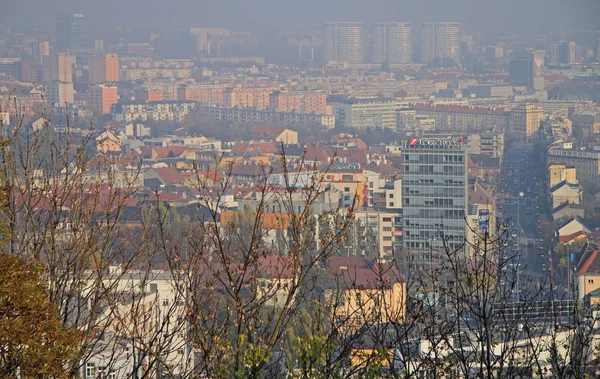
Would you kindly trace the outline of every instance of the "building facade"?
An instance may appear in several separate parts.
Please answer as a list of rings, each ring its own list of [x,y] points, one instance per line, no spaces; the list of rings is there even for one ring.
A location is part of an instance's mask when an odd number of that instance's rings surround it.
[[[371,45],[372,51],[371,59],[372,63],[405,64],[409,64],[413,62],[412,39],[412,24],[407,22],[384,22],[380,23],[374,23],[372,31],[372,41]]]
[[[402,253],[404,263],[414,264],[418,268],[426,268],[440,261],[444,253],[445,246],[452,251],[463,251],[466,234],[466,225],[465,220],[468,204],[467,159],[466,145],[456,139],[421,139],[413,138],[405,142],[402,154],[403,175],[402,182],[403,220],[403,246]]]
[[[90,57],[90,61],[89,82],[92,84],[97,84],[107,82],[119,82],[119,60],[117,54],[107,54],[105,55],[95,55]]]
[[[323,29],[323,34],[325,54],[325,62],[336,61],[358,64],[364,62],[364,27],[362,23],[358,22],[329,22],[324,24]]]

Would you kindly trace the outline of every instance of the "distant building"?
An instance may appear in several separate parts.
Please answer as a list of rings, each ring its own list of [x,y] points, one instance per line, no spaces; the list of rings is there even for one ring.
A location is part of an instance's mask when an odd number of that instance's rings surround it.
[[[543,108],[540,107],[532,103],[526,103],[517,107],[510,112],[510,130],[519,135],[522,140],[529,141],[537,136],[543,116]]]
[[[572,65],[576,63],[576,56],[575,52],[576,48],[576,43],[573,41],[559,41],[559,63],[566,65]]]
[[[152,57],[153,53],[153,48],[151,44],[149,43],[128,43],[127,48],[128,53],[131,54],[143,57],[147,57],[148,58]]]
[[[461,61],[460,50],[460,23],[456,22],[439,22],[437,23],[424,23],[420,25],[419,36],[420,63],[428,63],[435,62],[442,64],[450,58],[456,65],[460,65]]]
[[[83,50],[91,48],[91,45],[88,30],[87,21],[83,14],[74,14],[72,15],[62,15],[57,18],[56,23],[56,51],[61,52],[69,50]]]
[[[106,85],[100,84],[90,86],[88,94],[89,94],[89,100],[90,106],[94,109],[98,110],[102,114],[110,114],[112,109],[112,105],[118,103],[118,90],[117,86]]]
[[[412,138],[405,143],[402,153],[403,174],[402,179],[403,237],[403,263],[412,263],[418,268],[427,268],[441,259],[447,247],[451,251],[459,251],[463,249],[466,236],[465,218],[467,214],[468,200],[467,159],[466,145],[457,139],[426,139]]]
[[[387,98],[331,98],[329,100],[336,118],[336,124],[343,127],[364,128],[375,128],[396,129],[396,112],[397,104],[396,100]]]
[[[514,86],[523,86],[533,90],[544,90],[544,84],[543,72],[544,68],[544,51],[536,51],[536,52],[524,54],[519,56],[511,57],[510,62],[509,74],[510,76],[510,84]]]
[[[325,62],[335,61],[351,63],[364,63],[364,28],[362,23],[358,22],[326,22],[323,28],[323,34],[325,54]]]
[[[569,167],[564,164],[556,163],[551,163],[548,168],[549,188],[551,188],[564,181],[568,183],[574,184],[578,184],[578,181],[576,177],[576,171],[577,171],[575,167]]]
[[[59,53],[52,55],[42,57],[42,78],[44,82],[49,83],[53,81],[68,82],[73,82],[73,73],[72,69],[73,61],[73,56],[67,53]]]
[[[550,44],[549,59],[549,64],[554,65],[559,65],[560,63],[560,53],[559,44],[552,44],[551,46]]]
[[[265,109],[269,108],[269,96],[277,87],[244,87],[240,85],[233,88],[226,88],[224,95],[225,106],[230,107],[252,108]]]
[[[119,82],[119,60],[117,54],[107,54],[105,55],[95,55],[90,57],[89,83],[96,84],[107,82]]]
[[[412,33],[412,24],[407,22],[383,22],[373,24],[371,45],[372,51],[371,57],[372,63],[405,64],[413,63],[413,53],[412,46],[413,42]]]
[[[584,184],[598,184],[600,179],[600,147],[597,146],[591,149],[568,149],[557,147],[552,147],[548,150],[547,157],[549,163],[559,163],[574,167],[576,170],[577,182]]]
[[[284,112],[292,112],[324,114],[327,114],[327,97],[324,91],[275,91],[269,95],[269,109]]]

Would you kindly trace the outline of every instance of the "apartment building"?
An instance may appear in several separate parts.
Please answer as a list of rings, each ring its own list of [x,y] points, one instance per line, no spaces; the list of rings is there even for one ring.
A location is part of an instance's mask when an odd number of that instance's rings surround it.
[[[547,157],[548,163],[554,163],[563,164],[575,168],[576,172],[576,178],[579,183],[586,184],[598,184],[600,176],[600,146],[593,146],[595,147],[584,149],[569,149],[557,147],[552,147],[548,150]]]
[[[327,95],[322,91],[275,91],[269,95],[269,109],[284,112],[314,113],[319,114],[327,114]]]
[[[89,66],[89,83],[94,84],[109,82],[119,82],[119,57],[115,54],[107,54],[105,55],[94,55],[90,57]]]
[[[436,130],[474,131],[496,127],[502,129],[507,129],[509,122],[509,114],[502,108],[492,108],[468,106],[431,104],[417,103],[410,105],[410,108],[416,110],[417,114],[427,116],[435,120]]]
[[[325,54],[325,61],[330,62],[334,61],[341,62],[346,62],[352,64],[357,64],[364,63],[364,28],[362,23],[358,22],[326,22],[323,27],[323,39]]]
[[[178,87],[177,92],[177,100],[185,100],[196,101],[208,105],[217,105],[224,106],[226,105],[225,98],[225,92],[229,87],[228,85],[212,84],[185,84]]]
[[[371,32],[372,36],[371,46],[372,50],[371,59],[372,63],[405,64],[409,64],[413,62],[413,55],[412,24],[407,22],[382,22],[374,24]]]
[[[548,188],[552,188],[558,184],[564,181],[568,183],[574,184],[578,184],[577,176],[576,173],[577,171],[575,167],[568,167],[567,165],[558,163],[553,163],[548,166],[548,177],[549,179]]]
[[[385,98],[370,97],[368,98],[330,98],[329,101],[336,119],[336,124],[343,127],[364,128],[383,128],[396,129],[396,114],[397,104],[396,100]]]
[[[526,103],[518,106],[510,112],[510,130],[518,135],[522,140],[527,141],[537,138],[541,122],[543,118],[543,108],[531,103]]]
[[[89,97],[89,103],[92,108],[98,111],[102,114],[110,114],[112,110],[112,106],[118,102],[118,87],[116,86],[100,84],[96,84],[89,87],[88,95]]]
[[[151,120],[160,121],[169,121],[182,122],[190,111],[198,107],[198,103],[190,101],[165,101],[161,102],[142,102],[120,103],[113,106],[113,114],[116,121],[122,121],[126,122]]]
[[[224,105],[227,107],[231,107],[268,109],[269,107],[270,94],[278,88],[272,86],[264,87],[244,87],[240,85],[233,88],[226,88],[224,95]]]
[[[310,113],[311,114],[291,112],[280,112],[269,110],[255,109],[235,108],[211,106],[198,106],[199,111],[216,120],[245,122],[269,124],[279,125],[300,124],[315,124],[320,125],[326,128],[335,128],[335,116],[331,115],[325,115]]]

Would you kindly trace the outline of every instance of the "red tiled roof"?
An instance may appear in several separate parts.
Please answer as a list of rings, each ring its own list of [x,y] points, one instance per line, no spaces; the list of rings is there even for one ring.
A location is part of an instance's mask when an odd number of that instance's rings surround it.
[[[172,167],[167,167],[163,168],[155,168],[154,170],[161,179],[167,184],[181,184],[185,181],[185,177],[176,169]]]
[[[595,260],[598,255],[598,251],[593,251],[587,258],[579,267],[577,271],[577,275],[582,275],[586,273],[592,264]]]

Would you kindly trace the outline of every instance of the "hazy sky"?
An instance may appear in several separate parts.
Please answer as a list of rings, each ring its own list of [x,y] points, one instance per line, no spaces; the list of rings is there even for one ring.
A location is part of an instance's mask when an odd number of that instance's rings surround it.
[[[148,25],[159,31],[192,26],[228,27],[237,30],[273,30],[285,32],[307,32],[319,30],[321,22],[335,20],[362,21],[411,21],[415,22],[448,20],[462,22],[464,30],[475,33],[490,31],[547,31],[574,27],[600,29],[600,0],[297,0],[104,0],[0,0],[0,22],[10,22],[15,25],[27,22],[39,23],[55,17],[60,14],[80,12],[85,13],[93,25],[106,27],[116,24]]]

